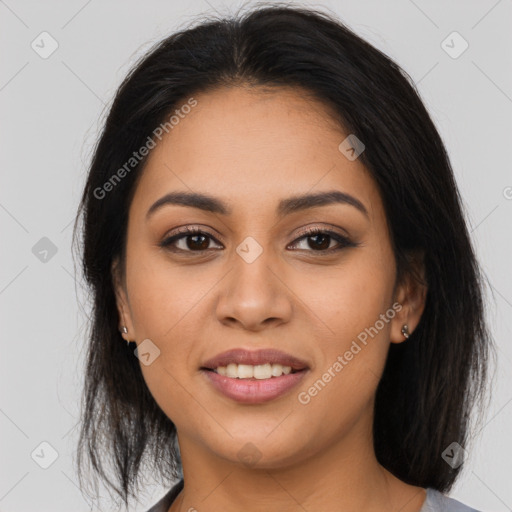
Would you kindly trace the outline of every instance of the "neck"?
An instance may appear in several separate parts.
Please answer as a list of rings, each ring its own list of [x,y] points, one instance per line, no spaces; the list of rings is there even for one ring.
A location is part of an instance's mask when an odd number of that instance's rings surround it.
[[[307,510],[320,510],[324,512],[348,510],[418,512],[422,507],[426,494],[424,489],[401,482],[378,463],[373,448],[371,427],[364,429],[359,428],[339,441],[307,456],[305,447],[299,459],[287,464],[266,463],[264,467],[252,467],[220,457],[186,437],[179,436],[182,459],[185,486],[169,512],[194,510],[202,512],[223,510],[227,512],[243,510],[247,512],[293,512]]]

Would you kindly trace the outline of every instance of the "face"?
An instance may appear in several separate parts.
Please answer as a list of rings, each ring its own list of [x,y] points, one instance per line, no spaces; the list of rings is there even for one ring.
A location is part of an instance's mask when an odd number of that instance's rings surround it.
[[[223,460],[238,463],[251,459],[261,467],[276,467],[296,463],[322,450],[358,439],[370,443],[373,401],[390,343],[404,341],[401,328],[405,322],[412,332],[424,307],[407,286],[395,286],[396,268],[384,209],[377,187],[359,159],[349,159],[338,147],[349,134],[334,124],[323,107],[295,89],[268,90],[233,88],[196,96],[197,103],[152,150],[129,209],[125,274],[116,287],[120,322],[128,327],[127,339],[136,340],[141,352],[149,354],[141,365],[145,382],[160,407],[176,426],[181,448],[186,445]],[[258,373],[251,379],[222,376],[204,368],[228,364],[226,359],[210,365],[206,362],[231,349],[241,349],[254,364],[225,370]],[[291,373],[282,375],[272,352],[261,355],[271,366],[253,356],[261,349],[274,349],[299,360]],[[185,193],[209,196],[194,206]],[[181,201],[159,199],[182,192]],[[281,376],[268,377],[269,368]]]

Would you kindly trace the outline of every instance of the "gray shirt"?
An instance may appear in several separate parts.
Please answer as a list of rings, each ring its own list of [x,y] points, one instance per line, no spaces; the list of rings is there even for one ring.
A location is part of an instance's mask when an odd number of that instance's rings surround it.
[[[421,512],[480,512],[475,509],[469,507],[456,500],[448,497],[433,488],[426,488],[427,494],[426,499],[420,511]],[[183,488],[184,480],[180,480],[161,500],[148,510],[148,512],[167,512],[169,508]]]
[[[448,497],[433,488],[427,488],[427,494],[425,502],[420,511],[421,512],[480,512],[475,509],[463,504],[456,500]]]

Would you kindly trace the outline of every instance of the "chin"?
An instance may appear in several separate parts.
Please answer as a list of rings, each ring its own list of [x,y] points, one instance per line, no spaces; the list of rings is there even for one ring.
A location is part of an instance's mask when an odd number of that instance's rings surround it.
[[[307,451],[306,446],[294,439],[292,433],[284,433],[280,435],[276,432],[270,433],[260,430],[250,430],[246,432],[228,438],[224,435],[222,439],[206,441],[211,451],[221,458],[233,463],[240,464],[250,469],[274,469],[285,468],[298,463],[303,459]]]

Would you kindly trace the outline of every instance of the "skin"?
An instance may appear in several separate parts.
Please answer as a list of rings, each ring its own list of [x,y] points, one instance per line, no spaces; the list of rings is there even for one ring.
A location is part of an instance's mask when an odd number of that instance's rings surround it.
[[[418,512],[425,499],[425,490],[400,481],[379,464],[374,453],[372,431],[374,398],[390,344],[405,342],[401,329],[405,323],[413,333],[424,309],[426,289],[409,278],[398,284],[387,221],[378,189],[359,159],[350,162],[337,148],[348,134],[334,123],[321,103],[307,99],[303,91],[281,88],[273,91],[235,87],[195,96],[199,104],[153,148],[130,206],[125,274],[113,265],[120,322],[129,328],[125,338],[139,343],[148,338],[160,349],[160,356],[147,366],[140,363],[144,378],[157,403],[177,427],[186,485],[169,511],[328,511],[351,510]],[[250,405],[237,403],[216,391],[199,369],[204,361],[225,350],[237,348],[277,348],[308,361],[309,371],[298,388],[266,404]],[[298,393],[311,387],[364,330],[376,322],[397,301],[403,307],[306,406],[298,401]],[[278,217],[277,202],[290,196],[338,189],[355,197],[367,208],[368,217],[351,205],[334,203]],[[223,200],[232,211],[229,216],[180,205],[165,205],[146,220],[146,214],[153,203],[171,191],[202,192]],[[306,226],[332,230],[359,244],[323,255],[302,231]],[[208,235],[200,253],[187,237],[174,243],[180,254],[158,244],[185,225],[198,227]],[[264,249],[261,255],[250,265],[236,253],[236,247],[249,235]],[[260,459],[253,465],[242,463],[238,453],[250,442]],[[337,240],[326,241],[323,247],[338,247]]]

